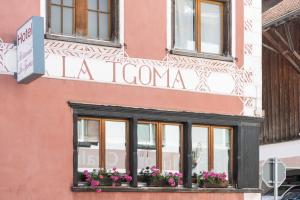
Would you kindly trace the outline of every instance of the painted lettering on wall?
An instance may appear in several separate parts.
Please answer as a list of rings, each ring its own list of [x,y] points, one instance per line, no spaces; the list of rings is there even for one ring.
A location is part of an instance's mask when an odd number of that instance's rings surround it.
[[[68,79],[72,79],[92,81],[131,85],[175,89],[186,90],[184,89],[194,88],[188,83],[187,79],[190,78],[186,71],[178,68],[170,68],[163,66],[156,66],[144,64],[139,64],[128,62],[120,63],[122,62],[106,61],[91,59],[82,59],[73,57],[53,55],[49,55],[46,59],[46,76],[51,77],[56,77]]]

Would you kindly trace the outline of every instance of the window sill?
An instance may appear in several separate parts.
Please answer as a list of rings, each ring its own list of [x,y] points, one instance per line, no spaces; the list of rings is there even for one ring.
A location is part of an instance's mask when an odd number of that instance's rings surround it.
[[[170,187],[135,187],[121,186],[117,187],[109,186],[102,186],[104,187],[100,187],[102,193],[103,192],[159,192],[180,193],[260,193],[263,191],[262,190],[255,188],[235,189],[237,188],[194,188],[174,187],[176,188]],[[70,189],[74,192],[95,192],[95,189],[92,188],[88,186],[74,186]]]
[[[110,41],[96,40],[84,38],[81,38],[72,36],[68,36],[52,34],[46,33],[45,35],[45,39],[59,40],[62,41],[71,42],[87,44],[102,46],[113,47],[117,48],[121,48],[123,46],[119,43]]]
[[[173,49],[169,51],[171,52],[169,53],[176,55],[192,57],[202,58],[209,59],[218,60],[222,61],[233,62],[235,60],[234,58],[230,56],[226,56],[214,54],[204,53],[198,53],[198,52],[183,50]]]

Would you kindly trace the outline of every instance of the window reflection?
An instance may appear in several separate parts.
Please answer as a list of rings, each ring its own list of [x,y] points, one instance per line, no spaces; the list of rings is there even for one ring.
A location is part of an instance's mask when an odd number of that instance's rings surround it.
[[[148,166],[156,166],[156,143],[157,125],[154,123],[139,123],[137,128],[138,146],[137,154],[138,158],[138,172],[142,169]]]
[[[170,172],[181,171],[180,168],[180,138],[181,126],[179,125],[164,124],[162,128],[163,132],[162,133],[162,140],[163,138],[162,145],[162,171],[165,172]]]
[[[99,120],[91,120],[82,119],[78,120],[78,171],[82,171],[86,169],[90,169],[90,170],[94,169],[99,168],[99,150],[100,146],[99,133]]]
[[[209,142],[208,140],[209,128],[207,127],[193,126],[192,129],[192,173],[198,173],[202,171],[207,171],[208,169],[208,160],[209,162],[208,155],[208,146]]]
[[[202,2],[201,5],[201,37],[201,52],[205,52],[209,53],[220,54],[222,53],[221,39],[222,35],[222,30],[221,32],[222,26],[222,4],[218,4],[205,2]]]
[[[191,50],[195,50],[194,27],[194,22],[195,10],[194,8],[195,4],[193,0],[176,0],[175,3],[175,48],[182,49]]]
[[[230,133],[230,129],[226,128],[214,128],[214,154],[214,171],[217,172],[226,172],[227,175],[230,171],[230,167],[231,149],[231,142]]]
[[[105,166],[106,164],[106,169],[111,169],[115,167],[117,168],[119,172],[125,173],[126,171],[126,161],[127,163],[126,154],[126,122],[124,121],[110,121],[106,120],[105,123],[105,155],[106,159]]]

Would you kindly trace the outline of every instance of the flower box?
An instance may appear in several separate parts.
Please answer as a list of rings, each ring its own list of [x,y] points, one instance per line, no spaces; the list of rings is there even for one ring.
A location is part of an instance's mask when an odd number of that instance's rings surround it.
[[[204,171],[203,173],[202,171],[198,177],[198,181],[199,187],[208,188],[224,188],[228,187],[229,183],[228,182],[226,173],[216,173],[212,171]]]
[[[151,167],[146,167],[146,168],[141,170],[138,177],[139,181],[144,182],[146,183],[148,187],[177,187],[180,182],[181,184],[182,180],[182,174],[177,172],[173,173],[171,172],[162,174],[157,166],[153,166],[150,168]]]
[[[167,187],[168,186],[165,181],[165,180],[150,179],[150,180],[146,182],[148,187]]]
[[[204,182],[201,186],[201,187],[206,188],[227,188],[229,184],[227,183],[229,182],[215,183]]]

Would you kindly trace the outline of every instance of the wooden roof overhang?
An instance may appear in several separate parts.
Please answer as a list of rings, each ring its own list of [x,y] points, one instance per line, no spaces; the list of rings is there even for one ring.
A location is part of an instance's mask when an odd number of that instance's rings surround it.
[[[298,33],[291,34],[290,27],[294,25],[295,20],[300,20],[300,8],[291,12],[283,14],[277,18],[267,22],[263,24],[263,28],[262,33],[265,40],[262,46],[276,53],[280,54],[295,68],[298,73],[300,73],[300,54],[299,49],[294,49],[293,35],[300,34],[300,29]]]

